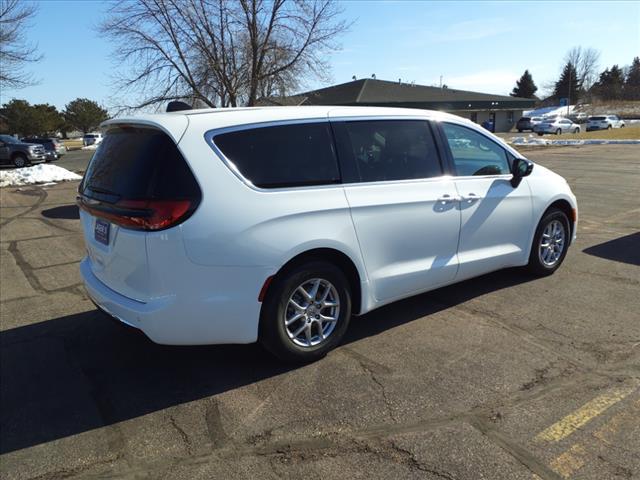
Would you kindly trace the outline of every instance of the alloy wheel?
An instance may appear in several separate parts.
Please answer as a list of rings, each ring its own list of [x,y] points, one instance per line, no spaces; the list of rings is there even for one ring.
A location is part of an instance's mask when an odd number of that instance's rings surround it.
[[[325,279],[315,278],[306,281],[297,287],[290,296],[285,309],[283,321],[287,335],[294,344],[303,347],[314,347],[326,341],[329,336],[334,332],[340,313],[340,301],[338,293],[333,284]]]
[[[538,253],[541,263],[547,267],[553,267],[560,259],[564,250],[566,237],[565,226],[558,220],[552,220],[545,228],[541,236],[539,244]]]

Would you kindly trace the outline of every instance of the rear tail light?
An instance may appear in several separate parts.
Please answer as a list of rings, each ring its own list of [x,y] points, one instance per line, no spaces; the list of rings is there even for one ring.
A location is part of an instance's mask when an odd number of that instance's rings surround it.
[[[130,229],[150,231],[162,230],[176,225],[187,219],[197,207],[197,201],[187,199],[173,200],[121,200],[113,204],[93,201],[83,196],[79,196],[77,202],[80,208],[95,216],[103,218],[122,227]]]

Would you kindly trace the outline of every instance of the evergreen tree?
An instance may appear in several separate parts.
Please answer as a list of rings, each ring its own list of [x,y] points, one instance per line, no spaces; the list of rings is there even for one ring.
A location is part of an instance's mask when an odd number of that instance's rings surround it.
[[[510,94],[512,97],[529,98],[536,98],[535,93],[538,89],[533,80],[531,75],[527,69],[525,71],[518,81]]]
[[[559,80],[555,83],[553,95],[554,99],[567,98],[570,104],[575,104],[578,100],[582,92],[582,86],[578,78],[575,66],[570,62],[565,64],[560,77]]]
[[[640,100],[640,57],[635,57],[629,69],[624,85],[624,98],[631,100]]]
[[[625,82],[623,71],[618,65],[614,65],[611,69],[606,69],[601,73],[598,81],[594,86],[595,93],[603,100],[620,100],[623,96],[623,89]]]

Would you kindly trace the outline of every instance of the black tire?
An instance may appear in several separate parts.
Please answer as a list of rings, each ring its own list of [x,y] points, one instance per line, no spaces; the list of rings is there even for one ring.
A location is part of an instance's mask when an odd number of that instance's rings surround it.
[[[607,130],[611,130],[612,129],[612,125],[608,125]]]
[[[562,132],[563,131],[559,128],[558,128],[555,133],[556,135],[560,135]]]
[[[347,329],[351,314],[351,288],[343,272],[333,264],[318,260],[310,260],[279,274],[272,282],[269,288],[261,310],[259,332],[259,342],[274,355],[287,362],[306,363],[315,361],[323,357],[340,343]],[[323,279],[332,284],[338,295],[340,307],[335,327],[325,340],[314,346],[301,346],[295,343],[288,335],[284,322],[290,298],[299,286],[312,279]]]
[[[538,132],[538,136],[542,136],[545,134],[542,132]]]
[[[574,129],[573,133],[576,134],[580,132],[580,127],[579,129],[578,127]]]
[[[12,158],[14,166],[17,168],[21,168],[25,167],[29,165],[29,162],[27,158],[24,154],[18,153],[19,154],[15,154],[13,158]]]
[[[619,127],[621,128],[625,128],[625,125],[624,124]]]
[[[516,130],[519,132],[517,133],[522,133],[523,130],[521,129]]]
[[[554,208],[547,211],[543,216],[536,230],[533,238],[529,260],[527,267],[528,271],[533,274],[539,276],[545,276],[553,274],[560,266],[563,262],[567,252],[571,238],[571,231],[568,218],[564,212]],[[551,265],[547,265],[542,261],[540,253],[540,245],[543,233],[546,227],[554,221],[559,221],[564,229],[564,244],[559,258]]]

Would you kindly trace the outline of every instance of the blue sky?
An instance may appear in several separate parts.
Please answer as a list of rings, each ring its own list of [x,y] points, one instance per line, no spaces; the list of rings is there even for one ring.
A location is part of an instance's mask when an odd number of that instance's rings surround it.
[[[601,52],[601,70],[613,64],[628,65],[634,56],[640,55],[640,2],[595,1],[591,2],[483,2],[363,1],[343,1],[345,18],[356,21],[350,31],[340,39],[342,51],[331,56],[333,84],[349,81],[354,74],[360,79],[375,73],[378,79],[413,81],[419,84],[437,85],[441,74],[448,87],[502,94],[507,94],[525,69],[530,70],[537,85],[541,87],[557,78],[565,52],[572,46],[594,47]],[[37,44],[45,59],[29,68],[41,84],[16,91],[0,91],[0,102],[4,103],[12,98],[23,98],[32,103],[50,103],[60,108],[75,97],[87,97],[109,106],[115,93],[110,76],[115,66],[111,60],[112,45],[100,37],[95,28],[106,10],[108,1],[39,1],[39,12],[26,36]],[[311,80],[305,87],[314,88],[326,85]]]

